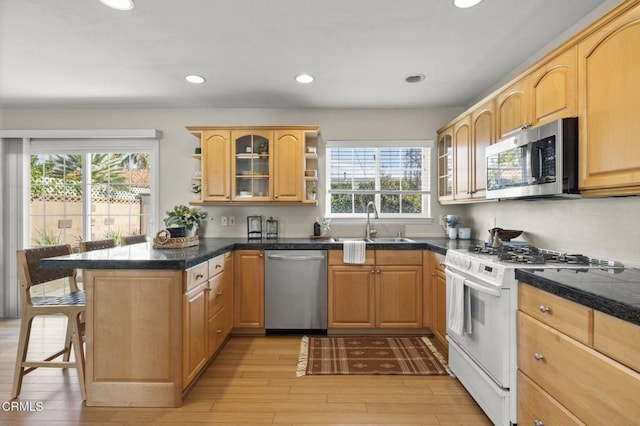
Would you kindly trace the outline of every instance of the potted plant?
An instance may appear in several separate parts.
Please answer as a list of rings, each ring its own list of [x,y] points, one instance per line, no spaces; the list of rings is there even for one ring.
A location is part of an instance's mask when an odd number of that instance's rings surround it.
[[[186,231],[184,235],[188,236],[192,236],[196,233],[198,226],[204,222],[208,214],[202,209],[194,207],[189,207],[185,205],[176,205],[172,210],[166,211],[166,215],[164,222],[170,232],[172,237],[176,237],[172,228],[184,228]]]
[[[307,192],[307,199],[310,200],[316,200],[317,196],[317,187],[315,183],[313,183],[308,187]]]
[[[459,217],[457,216],[452,215],[448,215],[446,219],[448,236],[451,239],[457,239],[458,230],[459,222]]]

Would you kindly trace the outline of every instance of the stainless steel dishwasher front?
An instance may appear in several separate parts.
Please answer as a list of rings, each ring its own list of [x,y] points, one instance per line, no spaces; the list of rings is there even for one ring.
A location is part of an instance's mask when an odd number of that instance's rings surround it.
[[[327,327],[327,250],[266,250],[265,273],[265,327],[268,334],[289,332],[326,331]]]

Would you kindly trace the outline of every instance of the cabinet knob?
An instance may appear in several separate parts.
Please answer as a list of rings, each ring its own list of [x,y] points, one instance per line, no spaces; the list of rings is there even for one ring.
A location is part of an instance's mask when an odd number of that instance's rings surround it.
[[[544,426],[544,422],[538,419],[534,419],[534,426]]]
[[[541,354],[537,352],[536,351],[533,355],[534,359],[538,361],[540,361],[544,359],[544,356]]]
[[[223,292],[222,291],[218,291],[216,294],[216,296],[222,296],[223,294]]]
[[[277,199],[278,197],[278,195],[275,195],[274,198]]]
[[[431,275],[432,277],[436,277],[437,274],[434,272],[432,272]]]
[[[217,329],[216,332],[218,334],[222,334],[222,330],[221,329]]]
[[[544,305],[540,305],[539,309],[541,313],[546,313],[551,311],[551,307],[550,309],[549,307]]]
[[[218,264],[216,264],[215,267],[215,269],[218,269],[222,267],[222,265]]]
[[[262,252],[261,254],[260,252],[259,257],[262,258],[263,256]]]
[[[382,272],[380,270],[376,270],[376,274],[380,274]]]
[[[371,274],[375,274],[375,270],[371,270],[371,272],[370,270]]]

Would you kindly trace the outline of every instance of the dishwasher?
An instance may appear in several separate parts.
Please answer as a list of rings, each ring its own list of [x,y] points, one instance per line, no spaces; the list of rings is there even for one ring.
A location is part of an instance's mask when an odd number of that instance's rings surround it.
[[[267,334],[308,333],[326,334],[327,324],[327,250],[266,250],[265,271],[265,328]]]

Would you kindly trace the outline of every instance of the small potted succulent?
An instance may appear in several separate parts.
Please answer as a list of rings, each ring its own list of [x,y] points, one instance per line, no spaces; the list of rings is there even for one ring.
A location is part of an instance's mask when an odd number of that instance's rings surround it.
[[[307,199],[310,200],[316,200],[317,196],[317,187],[315,183],[313,183],[308,187],[307,192]]]
[[[166,215],[164,222],[172,237],[175,238],[181,236],[194,236],[197,230],[198,226],[204,222],[208,214],[202,209],[194,207],[189,207],[185,205],[176,205],[172,210],[166,211]],[[174,228],[183,228],[182,232]]]

